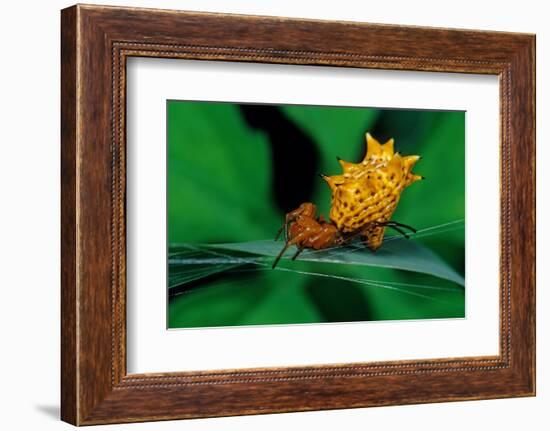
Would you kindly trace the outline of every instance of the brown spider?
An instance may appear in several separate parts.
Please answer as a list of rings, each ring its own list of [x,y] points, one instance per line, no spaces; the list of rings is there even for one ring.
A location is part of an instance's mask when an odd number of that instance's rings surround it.
[[[286,243],[272,265],[274,269],[290,245],[297,245],[297,253],[292,257],[293,261],[305,248],[324,249],[349,242],[360,236],[363,244],[372,251],[376,251],[382,244],[386,227],[392,228],[408,239],[405,229],[416,233],[415,228],[390,220],[396,208],[404,189],[423,177],[412,172],[412,168],[421,157],[417,155],[403,156],[394,151],[394,140],[390,139],[383,145],[367,133],[366,136],[367,150],[365,157],[360,163],[351,163],[338,158],[343,170],[342,174],[333,176],[321,175],[331,189],[331,198],[330,221],[325,221],[322,216],[316,217],[316,206],[311,203],[304,203],[298,208],[286,214],[285,222],[276,236],[276,241],[284,229]]]
[[[294,261],[305,248],[317,250],[329,248],[347,243],[359,236],[363,237],[365,244],[374,251],[376,248],[370,246],[369,241],[369,233],[374,229],[389,227],[395,230],[408,239],[410,237],[401,229],[404,228],[417,232],[414,228],[394,221],[380,222],[375,221],[368,224],[353,232],[345,233],[340,232],[333,222],[324,220],[324,215],[316,216],[317,208],[313,203],[307,202],[302,204],[296,209],[286,214],[284,223],[277,233],[275,240],[278,240],[282,232],[284,232],[286,242],[283,248],[273,263],[272,268],[276,267],[279,261],[289,247],[294,245],[298,248],[292,259]]]
[[[332,222],[325,221],[323,216],[316,217],[317,207],[312,203],[307,202],[302,204],[296,209],[286,214],[284,223],[277,233],[275,240],[277,240],[283,231],[284,231],[286,241],[285,245],[273,263],[272,268],[275,268],[280,259],[289,247],[293,245],[297,246],[297,252],[293,255],[292,260],[295,260],[302,251],[306,248],[311,248],[317,250],[322,249],[341,244],[344,240],[343,236]]]

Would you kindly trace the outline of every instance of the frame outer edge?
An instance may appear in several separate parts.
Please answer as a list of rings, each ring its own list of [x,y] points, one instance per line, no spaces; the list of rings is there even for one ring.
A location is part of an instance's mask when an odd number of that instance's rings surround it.
[[[536,272],[536,204],[535,151],[536,147],[535,128],[535,61],[535,35],[525,35],[520,46],[516,49],[512,58],[510,70],[511,76],[511,94],[512,100],[509,138],[511,142],[511,154],[510,181],[512,190],[511,203],[511,220],[514,236],[511,241],[511,256],[512,310],[512,339],[511,362],[514,373],[515,383],[521,396],[536,396],[536,303],[535,294]]]
[[[528,324],[529,341],[530,345],[527,350],[529,354],[528,387],[527,395],[536,396],[537,379],[536,378],[537,360],[536,349],[537,351],[536,321],[536,265],[537,218],[536,192],[537,188],[536,165],[536,93],[536,71],[537,67],[536,48],[536,35],[527,35],[527,46],[525,50],[526,59],[525,64],[527,70],[525,81],[527,88],[527,104],[530,110],[530,114],[526,119],[527,137],[528,135],[529,157],[528,163],[529,175],[527,175],[527,180],[530,184],[530,189],[529,193],[526,197],[528,200],[527,205],[531,213],[529,230],[527,231],[528,241],[531,241],[528,248],[530,284],[525,289],[528,296],[529,307]]]
[[[530,382],[530,388],[529,395],[536,396],[536,291],[536,186],[536,35],[531,35],[528,39],[528,59],[526,63],[530,69],[530,74],[527,78],[529,85],[530,92],[528,102],[531,108],[531,113],[530,124],[528,125],[529,135],[529,141],[531,148],[531,156],[529,162],[530,173],[529,178],[532,182],[532,190],[528,197],[531,205],[531,226],[532,244],[531,266],[530,270],[532,279],[529,295],[531,303],[531,313],[529,321],[530,329],[529,333],[531,345],[530,354],[530,368],[529,372]]]
[[[492,377],[506,379],[499,382],[484,372],[471,377],[472,389],[442,397],[425,398],[420,395],[385,400],[369,399],[370,388],[359,382],[358,391],[351,396],[350,381],[327,384],[324,377],[301,385],[313,398],[296,406],[290,403],[292,396],[303,397],[295,383],[235,382],[215,388],[197,383],[191,388],[153,387],[122,387],[116,373],[107,377],[106,366],[117,367],[111,352],[106,352],[108,330],[112,330],[114,323],[103,317],[116,297],[106,297],[105,276],[98,285],[93,276],[85,271],[93,265],[104,269],[107,258],[97,258],[96,245],[104,246],[104,239],[94,242],[89,233],[100,230],[96,224],[89,223],[93,216],[106,214],[106,207],[96,208],[90,200],[96,183],[105,186],[99,174],[95,176],[90,164],[96,163],[105,176],[105,159],[98,152],[106,152],[105,131],[93,129],[96,114],[106,125],[107,102],[104,96],[108,65],[91,61],[89,46],[105,58],[112,42],[132,31],[128,26],[121,27],[123,22],[149,11],[145,9],[110,9],[105,20],[102,7],[77,5],[62,11],[62,92],[61,96],[62,116],[61,150],[62,184],[62,290],[61,295],[62,325],[61,416],[64,421],[76,425],[219,416],[360,407],[380,405],[420,403],[533,395],[534,386],[534,262],[524,262],[517,270],[527,275],[527,281],[521,282],[521,291],[514,289],[514,301],[527,306],[521,313],[524,319],[515,331],[514,340],[528,351],[513,356],[514,368],[495,371]],[[524,35],[503,35],[503,53],[514,60],[514,90],[518,82],[516,72],[522,73],[517,89],[522,96],[523,108],[533,116],[512,126],[512,143],[520,142],[517,132],[527,132],[521,140],[527,148],[515,165],[534,173],[534,37],[523,39]],[[534,178],[518,178],[511,183],[525,185],[525,192],[515,200],[532,214],[522,229],[522,245],[517,249],[526,258],[534,258]],[[277,398],[278,404],[257,407],[246,395],[250,390]],[[148,403],[154,399],[157,404],[177,406],[176,414],[160,414]],[[163,37],[194,41],[195,34],[173,33],[161,27]],[[478,60],[475,68],[467,68],[466,72],[488,70],[484,60]],[[415,70],[423,69],[425,58],[421,58],[405,68]],[[476,43],[487,43],[496,38],[495,33],[485,40],[476,34]],[[383,68],[395,69],[402,61],[393,59]],[[333,397],[340,383],[347,398]],[[380,377],[381,384],[390,380],[407,382],[411,379]],[[193,22],[197,15],[182,13],[182,20]],[[232,16],[229,23],[238,23],[251,17]],[[86,78],[93,73],[98,77],[99,87]],[[288,22],[308,26],[314,24],[288,18]],[[216,398],[223,403],[205,410]],[[224,49],[239,49],[235,40]],[[518,110],[518,101],[514,99],[511,106],[513,111]],[[208,59],[226,57],[215,52]],[[461,32],[454,35],[473,37],[470,33]],[[368,399],[356,401],[360,393]],[[381,31],[381,26],[372,26],[373,31]],[[261,17],[270,22],[279,18]],[[286,59],[270,55],[274,61]],[[143,19],[140,25],[153,25]],[[328,59],[329,64],[338,63],[333,59]],[[426,370],[427,377],[436,375]],[[327,374],[326,379],[339,377]],[[500,53],[494,61],[502,60]],[[510,385],[507,392],[503,384]],[[441,380],[453,380],[451,376]],[[438,63],[438,68],[447,69]]]
[[[78,311],[77,288],[77,207],[78,203],[77,176],[77,139],[78,63],[78,6],[72,6],[61,11],[61,172],[61,329],[61,402],[60,415],[62,420],[74,425],[79,424],[78,355],[78,338],[77,315]]]
[[[533,302],[532,333],[533,347],[532,368],[531,375],[533,380],[532,395],[536,396],[537,387],[536,380],[536,264],[536,243],[537,239],[536,234],[536,81],[536,35],[533,35],[530,46],[530,54],[532,61],[532,75],[531,77],[533,85],[533,93],[531,99],[533,119],[532,135],[533,149],[533,153],[531,163],[532,175],[534,183],[533,187],[532,200],[533,207],[532,212],[533,233],[534,241],[533,246],[534,250],[533,269],[532,267],[534,287],[533,285],[532,302]]]

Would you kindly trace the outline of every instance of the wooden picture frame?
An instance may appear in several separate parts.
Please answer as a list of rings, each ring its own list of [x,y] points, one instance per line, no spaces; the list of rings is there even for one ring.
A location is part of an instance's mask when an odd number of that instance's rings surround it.
[[[535,395],[535,35],[371,24],[78,5],[62,11],[61,43],[62,171],[62,346],[61,417],[66,422],[81,425],[405,404]],[[126,374],[125,193],[125,64],[131,56],[331,66],[400,70],[454,72],[498,75],[500,79],[501,214],[500,232],[500,355],[494,356],[237,370],[143,374]]]

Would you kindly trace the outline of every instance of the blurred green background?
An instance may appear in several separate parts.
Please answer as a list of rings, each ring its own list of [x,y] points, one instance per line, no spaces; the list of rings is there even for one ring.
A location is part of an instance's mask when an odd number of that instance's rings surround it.
[[[405,189],[392,219],[415,227],[420,232],[412,241],[418,241],[436,253],[459,274],[464,275],[465,159],[465,112],[285,105],[281,106],[201,102],[167,101],[168,185],[168,246],[176,244],[199,244],[238,242],[273,238],[282,223],[285,213],[306,201],[314,202],[326,217],[330,207],[330,189],[316,174],[334,175],[341,171],[336,156],[352,162],[360,161],[365,153],[365,132],[369,132],[381,142],[394,137],[396,150],[404,155],[417,154],[423,157],[414,171],[427,179]],[[417,273],[384,268],[282,260],[280,266],[283,270],[242,268],[217,274],[180,286],[170,287],[168,294],[168,328],[438,318],[464,317],[465,303],[464,288],[448,281]],[[382,284],[368,285],[315,275],[310,273],[374,280]],[[387,229],[386,236],[395,235]]]

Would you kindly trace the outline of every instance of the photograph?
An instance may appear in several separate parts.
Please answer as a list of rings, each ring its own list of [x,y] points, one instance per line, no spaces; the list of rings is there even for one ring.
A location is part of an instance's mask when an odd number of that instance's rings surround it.
[[[166,105],[167,151],[167,325],[168,329],[269,325],[276,325],[465,318],[465,111],[364,107],[256,104],[223,102],[168,100]]]

